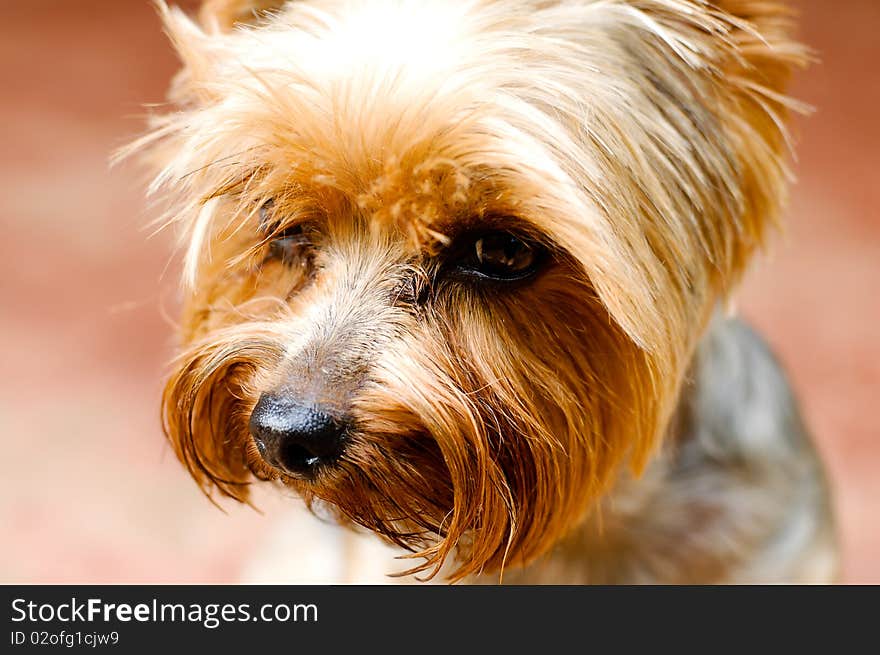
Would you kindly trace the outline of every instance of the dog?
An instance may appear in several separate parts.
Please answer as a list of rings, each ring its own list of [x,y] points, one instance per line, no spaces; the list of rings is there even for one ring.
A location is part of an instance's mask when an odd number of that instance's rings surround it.
[[[583,584],[826,583],[837,579],[838,555],[828,485],[784,373],[760,338],[727,309],[744,270],[778,225],[789,182],[787,116],[802,107],[785,95],[787,79],[811,54],[791,37],[793,15],[777,0],[206,0],[197,19],[159,3],[162,20],[184,65],[170,88],[171,110],[154,114],[150,131],[133,145],[159,167],[149,192],[167,203],[163,221],[178,228],[183,251],[181,347],[163,397],[164,428],[178,457],[206,493],[247,501],[252,484],[261,480],[291,488],[313,510],[401,549],[412,559],[405,575],[459,582]]]

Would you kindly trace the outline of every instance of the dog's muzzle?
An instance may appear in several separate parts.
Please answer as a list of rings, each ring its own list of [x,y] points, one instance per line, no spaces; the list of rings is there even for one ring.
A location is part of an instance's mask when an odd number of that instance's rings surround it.
[[[319,467],[333,463],[343,453],[345,436],[349,422],[335,418],[318,407],[300,401],[287,395],[277,394],[263,394],[252,412],[249,424],[251,433],[262,457],[268,464],[296,477],[311,476]]]

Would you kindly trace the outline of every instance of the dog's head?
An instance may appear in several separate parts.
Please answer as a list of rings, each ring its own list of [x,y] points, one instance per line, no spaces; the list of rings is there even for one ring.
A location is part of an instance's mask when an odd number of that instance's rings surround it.
[[[155,131],[137,145],[150,147],[162,166],[153,188],[169,196],[169,219],[181,226],[186,253],[183,347],[164,397],[165,428],[182,461],[204,487],[244,500],[251,478],[280,481],[425,558],[417,570],[432,569],[456,552],[455,578],[530,561],[545,552],[581,519],[623,465],[639,470],[667,429],[694,346],[715,304],[728,292],[778,213],[786,182],[783,83],[804,52],[786,36],[787,13],[769,0],[387,1],[221,2],[207,2],[200,27],[176,10],[163,9],[165,24],[185,64],[172,89],[176,110],[156,118]],[[273,10],[239,23],[251,8]]]

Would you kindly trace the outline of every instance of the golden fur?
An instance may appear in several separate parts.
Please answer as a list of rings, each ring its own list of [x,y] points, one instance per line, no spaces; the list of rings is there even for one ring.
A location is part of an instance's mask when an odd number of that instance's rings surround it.
[[[165,427],[177,453],[203,487],[244,501],[252,477],[283,481],[308,499],[415,552],[415,571],[432,571],[454,558],[452,579],[526,565],[547,552],[585,519],[625,466],[640,473],[669,429],[697,345],[718,302],[726,298],[779,215],[787,183],[785,118],[793,103],[782,94],[791,69],[805,61],[805,50],[790,38],[790,12],[772,0],[469,0],[311,0],[284,2],[206,1],[198,25],[178,10],[160,7],[167,30],[185,65],[171,89],[174,109],[154,117],[153,131],[132,147],[149,149],[161,169],[151,189],[168,200],[166,221],[178,225],[186,255],[182,349],[164,396]],[[263,462],[248,433],[247,419],[261,393],[280,386],[307,388],[323,402],[350,404],[358,426],[340,463],[309,483],[289,477]],[[438,258],[462,230],[491,227],[527,234],[553,252],[552,264],[532,282],[499,289],[466,284],[438,275]],[[312,240],[293,265],[265,257],[272,237],[301,224]],[[269,225],[260,222],[260,207],[272,207]]]

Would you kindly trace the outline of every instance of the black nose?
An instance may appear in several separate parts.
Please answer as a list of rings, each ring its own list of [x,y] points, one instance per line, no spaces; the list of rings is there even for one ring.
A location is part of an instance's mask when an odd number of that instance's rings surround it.
[[[321,465],[332,463],[342,452],[347,422],[333,417],[313,405],[304,404],[283,394],[263,394],[252,412],[250,420],[250,430],[261,455],[266,462],[291,474],[303,475],[313,473]]]

